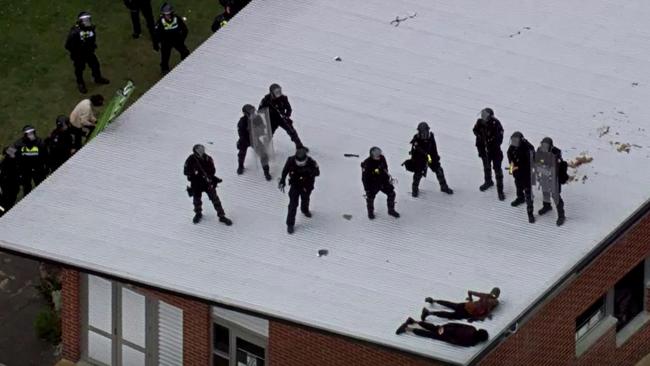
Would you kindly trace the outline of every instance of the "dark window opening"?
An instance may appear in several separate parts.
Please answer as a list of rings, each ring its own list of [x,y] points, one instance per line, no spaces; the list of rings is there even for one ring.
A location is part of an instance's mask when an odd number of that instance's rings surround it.
[[[603,296],[597,300],[586,310],[582,314],[576,318],[576,332],[575,336],[577,340],[581,338],[597,325],[605,316],[606,296]]]
[[[226,328],[217,324],[213,324],[213,347],[215,351],[219,351],[227,356],[229,353],[229,330]]]
[[[644,281],[644,262],[642,261],[619,281],[615,286],[614,293],[614,316],[618,321],[615,329],[618,331],[625,327],[628,323],[642,311],[644,306],[644,294],[645,290]]]
[[[237,365],[256,366],[265,366],[265,352],[264,348],[263,348],[239,338],[236,339],[237,345]]]

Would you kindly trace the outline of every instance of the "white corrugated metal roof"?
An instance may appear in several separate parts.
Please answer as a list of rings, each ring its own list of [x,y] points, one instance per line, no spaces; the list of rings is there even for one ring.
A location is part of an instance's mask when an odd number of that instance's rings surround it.
[[[621,2],[568,0],[535,1],[409,0],[258,0],[209,40],[121,116],[118,121],[0,220],[0,238],[4,247],[54,259],[397,348],[456,363],[467,363],[482,347],[465,349],[409,335],[395,336],[395,329],[408,315],[418,315],[425,296],[463,300],[467,288],[486,290],[499,285],[503,301],[493,320],[478,324],[495,336],[649,197],[648,140],[650,45],[650,3],[643,0]],[[507,203],[496,201],[496,192],[479,193],[482,173],[471,130],[480,108],[492,106],[509,134],[520,129],[536,145],[545,134],[553,137],[568,159],[586,150],[595,160],[578,171],[588,180],[564,187],[568,223],[557,229],[554,213],[529,226],[523,208],[512,208],[508,203],[514,196],[513,180],[506,178]],[[243,103],[257,104],[271,82],[280,82],[294,106],[296,126],[323,171],[312,197],[313,219],[299,217],[295,235],[286,235],[284,223],[288,198],[265,180],[250,152],[244,176],[236,176],[235,126]],[[218,190],[234,227],[220,225],[209,208],[201,225],[191,225],[192,205],[184,190],[183,162],[196,142],[205,143],[224,182]],[[437,139],[448,181],[457,192],[451,197],[440,193],[432,173],[423,183],[421,198],[410,198],[410,177],[398,166],[407,156],[409,140],[419,120],[429,120]],[[343,158],[343,152],[365,155],[372,144],[382,147],[397,180],[399,221],[385,215],[384,197],[378,196],[378,218],[372,223],[366,218],[358,159]],[[272,173],[277,177],[292,145],[282,130],[278,131]],[[620,154],[609,142],[639,144]],[[397,27],[388,24],[393,18],[418,13]],[[599,137],[598,127],[610,126],[609,134]],[[320,248],[330,249],[328,257],[316,257]]]

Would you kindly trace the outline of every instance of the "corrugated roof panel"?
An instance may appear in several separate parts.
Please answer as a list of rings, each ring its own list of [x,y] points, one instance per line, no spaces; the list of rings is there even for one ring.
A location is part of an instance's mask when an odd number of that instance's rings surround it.
[[[62,167],[0,221],[0,238],[3,247],[54,259],[222,303],[456,363],[465,364],[484,346],[461,348],[409,335],[395,336],[395,329],[408,315],[418,315],[425,296],[462,300],[467,289],[502,288],[502,303],[491,321],[476,324],[495,336],[648,198],[648,135],[650,50],[647,1],[633,0],[620,4],[602,0],[496,1],[449,0],[429,1],[257,0],[209,40],[123,114],[116,123]],[[556,228],[554,213],[528,225],[524,210],[496,200],[496,192],[479,193],[482,171],[471,130],[480,108],[493,106],[508,135],[519,129],[535,144],[550,134],[568,159],[586,150],[595,159],[576,173],[587,178],[563,187],[568,219],[564,227]],[[286,235],[284,223],[288,198],[277,191],[275,182],[266,182],[251,151],[244,176],[236,176],[236,125],[243,103],[257,104],[271,82],[280,82],[293,104],[295,125],[323,171],[312,197],[313,219],[299,218],[294,236]],[[185,192],[182,166],[194,143],[204,143],[217,164],[217,174],[225,180],[218,190],[233,227],[220,225],[204,200],[205,220],[199,225],[191,225],[192,205]],[[400,168],[418,121],[428,120],[436,135],[448,181],[456,192],[452,197],[440,193],[432,174],[421,184],[421,198],[410,198],[410,176]],[[397,185],[399,221],[386,216],[383,195],[377,198],[378,218],[372,222],[366,219],[358,158],[343,158],[343,152],[364,156],[373,144],[383,148]],[[292,145],[283,130],[277,130],[272,174],[277,178]],[[610,143],[633,143],[630,153],[619,153]],[[514,182],[506,176],[507,199],[514,199]],[[397,27],[389,25],[391,19],[417,13]],[[610,125],[610,134],[599,137],[598,128]],[[329,249],[329,256],[317,258],[318,249]],[[536,206],[540,206],[541,194],[536,190]]]

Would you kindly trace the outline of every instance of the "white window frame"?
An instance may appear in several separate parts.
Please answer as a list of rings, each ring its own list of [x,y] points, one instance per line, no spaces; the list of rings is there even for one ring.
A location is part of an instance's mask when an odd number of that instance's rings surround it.
[[[268,338],[256,332],[247,329],[236,323],[212,314],[212,323],[210,345],[212,351],[211,354],[213,358],[217,355],[229,359],[229,366],[237,366],[237,344],[236,340],[239,338],[264,349],[264,357],[265,365],[269,365],[268,354]],[[214,341],[213,337],[214,331],[214,323],[227,329],[228,329],[229,337],[229,354],[226,355],[214,348]],[[211,366],[215,361],[211,360]]]
[[[154,299],[139,291],[131,285],[124,284],[99,276],[94,276],[103,279],[111,283],[111,308],[112,322],[111,326],[112,330],[111,334],[93,327],[89,323],[88,315],[89,311],[88,304],[89,295],[88,288],[88,274],[82,272],[80,293],[81,299],[81,359],[84,361],[93,365],[104,366],[111,366],[90,358],[88,354],[88,334],[89,330],[111,339],[112,345],[111,356],[113,365],[122,365],[122,357],[121,346],[124,344],[145,354],[145,366],[154,366],[158,365],[157,339],[158,329],[158,300]],[[145,348],[130,342],[122,338],[122,288],[130,290],[145,297]]]

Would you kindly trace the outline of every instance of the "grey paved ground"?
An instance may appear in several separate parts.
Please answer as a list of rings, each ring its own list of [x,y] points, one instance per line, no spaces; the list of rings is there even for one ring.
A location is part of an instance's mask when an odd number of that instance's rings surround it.
[[[0,252],[0,366],[50,366],[55,364],[54,347],[36,337],[33,325],[34,320],[39,312],[47,306],[33,286],[39,282],[38,262],[33,261],[13,256]]]

